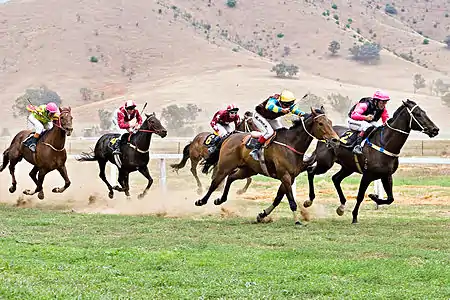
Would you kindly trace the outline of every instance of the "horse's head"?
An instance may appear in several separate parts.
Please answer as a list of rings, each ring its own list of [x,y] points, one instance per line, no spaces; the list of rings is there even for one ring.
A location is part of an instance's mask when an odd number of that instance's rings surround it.
[[[406,101],[402,101],[407,110],[411,117],[411,122],[410,122],[412,130],[421,131],[426,134],[431,138],[437,136],[439,132],[439,129],[434,123],[428,116],[425,111],[418,106],[414,101],[407,99]]]
[[[60,114],[58,124],[59,122],[58,127],[59,127],[65,131],[67,136],[70,136],[73,130],[72,122],[73,118],[71,114],[71,108],[70,106],[68,107],[60,107]]]
[[[311,114],[308,118],[312,120],[313,124],[312,125],[311,132],[313,136],[320,140],[325,140],[328,145],[334,148],[339,146],[339,136],[334,130],[332,126],[332,121],[325,115],[325,111],[323,106],[319,109],[313,109],[311,106]]]
[[[251,111],[247,111],[244,113],[244,117],[243,119],[236,130],[244,132],[259,131],[261,131],[260,130],[255,123],[253,118],[253,114]]]
[[[154,132],[158,135],[163,138],[167,136],[167,132],[166,128],[162,125],[160,121],[156,116],[154,112],[150,114],[145,114],[146,118],[144,122],[143,126],[147,127],[144,129],[147,129]]]

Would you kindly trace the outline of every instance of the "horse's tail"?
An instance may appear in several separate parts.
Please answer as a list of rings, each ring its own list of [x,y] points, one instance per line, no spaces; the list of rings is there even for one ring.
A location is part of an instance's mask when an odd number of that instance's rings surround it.
[[[3,153],[3,160],[2,164],[0,168],[0,172],[1,172],[6,168],[9,163],[9,146]]]
[[[303,161],[304,162],[306,166],[310,166],[316,162],[316,156],[317,158],[316,151],[315,149],[310,156],[305,158]]]
[[[186,145],[183,150],[183,156],[181,161],[177,164],[172,164],[169,166],[176,171],[185,167],[186,163],[189,158],[190,154],[190,147],[192,142]]]
[[[77,158],[76,156],[76,160],[81,162],[88,161],[97,161],[97,159],[94,154],[93,152],[88,153],[86,152],[82,152]]]
[[[202,172],[202,173],[207,174],[209,173],[210,169],[216,166],[219,160],[219,156],[220,152],[219,150],[216,150],[207,157],[201,164],[203,165]]]

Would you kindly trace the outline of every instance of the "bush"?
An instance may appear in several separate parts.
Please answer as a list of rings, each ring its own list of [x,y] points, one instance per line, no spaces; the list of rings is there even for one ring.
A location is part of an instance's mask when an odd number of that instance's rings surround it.
[[[17,117],[25,115],[29,113],[26,108],[30,103],[33,105],[37,106],[42,104],[46,104],[50,102],[53,102],[60,106],[62,102],[60,97],[57,93],[49,89],[44,85],[37,89],[27,89],[24,95],[21,96],[16,99],[12,107],[14,117]]]
[[[429,43],[429,39],[425,38],[423,41],[423,43],[424,45],[428,45]]]
[[[444,39],[444,43],[448,46],[446,47],[450,49],[450,35],[448,36]]]
[[[396,15],[398,13],[396,8],[390,4],[386,4],[385,8],[385,12],[389,14]]]
[[[278,33],[277,36],[279,38],[283,38],[284,36],[284,34],[282,33]]]
[[[228,7],[233,8],[236,6],[236,0],[227,0],[226,4],[227,4]]]
[[[187,104],[187,106],[170,105],[164,108],[163,108],[161,117],[167,124],[167,129],[173,131],[178,135],[183,136],[188,136],[193,134],[194,130],[193,123],[197,117],[198,113],[202,111],[196,104]]]
[[[289,65],[283,62],[272,67],[271,72],[275,72],[277,77],[283,78],[292,77],[297,74],[299,70],[298,66],[294,65],[293,64]]]
[[[332,94],[327,96],[327,98],[330,103],[330,104],[334,111],[338,112],[341,117],[341,121],[344,120],[348,113],[352,105],[353,104],[351,99],[347,96],[345,96],[345,97],[340,94],[336,94],[332,93]]]
[[[84,101],[90,101],[92,96],[92,91],[90,89],[86,88],[82,88],[80,89],[81,99]]]
[[[103,130],[107,130],[111,129],[112,125],[112,122],[113,112],[110,111],[105,109],[100,109],[98,110],[98,114],[100,121],[100,128]]]
[[[316,95],[312,94],[308,94],[308,96],[297,103],[298,107],[303,111],[306,112],[310,112],[310,107],[316,108],[320,108],[323,104],[324,106],[325,101],[324,99]]]
[[[339,51],[340,47],[340,43],[334,40],[331,42],[330,43],[328,49],[332,55],[334,55]]]
[[[413,78],[414,93],[416,93],[416,91],[422,88],[426,87],[425,80],[421,74],[415,74]]]
[[[90,62],[95,63],[97,63],[98,62],[98,58],[94,56],[91,56],[90,58]]]
[[[446,93],[445,95],[441,96],[441,101],[442,99],[443,104],[450,107],[450,92]]]
[[[366,43],[362,45],[356,45],[349,49],[349,50],[353,57],[353,59],[361,62],[368,63],[372,63],[378,61],[380,58],[380,54],[381,48],[380,44],[374,43]]]
[[[339,16],[336,14],[334,14],[333,17],[335,20],[339,20]]]
[[[332,6],[331,7],[336,10],[338,9],[336,8],[338,8],[336,4],[332,4]]]

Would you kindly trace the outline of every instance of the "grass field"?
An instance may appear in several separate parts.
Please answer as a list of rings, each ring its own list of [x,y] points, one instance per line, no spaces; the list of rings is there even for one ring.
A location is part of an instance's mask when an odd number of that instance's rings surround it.
[[[338,203],[328,175],[317,178],[318,197],[314,206],[330,213],[314,217],[306,226],[294,227],[288,204],[284,201],[274,212],[274,222],[255,225],[255,214],[212,214],[172,217],[157,215],[143,215],[85,214],[72,212],[65,207],[47,207],[43,204],[33,208],[18,208],[11,205],[0,204],[0,299],[244,299],[278,299],[282,298],[309,299],[347,298],[358,299],[450,299],[450,185],[448,180],[448,168],[400,168],[395,180],[396,203],[376,210],[371,202],[364,202],[360,211],[360,224],[351,226],[351,212],[359,176],[350,177],[344,187],[349,199],[348,210],[342,218],[333,213]],[[259,211],[267,206],[276,191],[275,181],[256,176],[249,192],[239,200],[233,198],[228,201]],[[187,171],[177,176],[170,173],[169,188],[179,186],[184,180],[185,186],[194,187]],[[306,194],[302,188],[306,180],[304,175],[298,178],[298,198],[301,203]]]

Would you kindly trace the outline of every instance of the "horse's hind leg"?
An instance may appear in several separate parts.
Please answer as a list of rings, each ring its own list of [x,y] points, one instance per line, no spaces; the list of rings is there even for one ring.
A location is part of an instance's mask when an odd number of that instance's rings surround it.
[[[241,179],[243,179],[256,174],[252,169],[243,167],[245,168],[240,168],[235,171],[235,172],[228,176],[224,189],[222,196],[214,201],[214,204],[219,205],[227,201],[227,198],[231,184],[236,180]]]
[[[333,163],[331,159],[332,159],[331,157],[329,161],[325,160],[326,161],[318,161],[316,166],[308,167],[307,170],[308,179],[309,191],[309,200],[306,200],[303,205],[305,207],[310,207],[313,203],[315,196],[314,179],[315,175],[320,175],[325,173],[332,167]]]
[[[393,192],[393,184],[392,175],[388,175],[381,178],[381,179],[383,186],[384,189],[387,195],[387,200],[381,199],[377,196],[379,195],[371,194],[368,195],[373,201],[377,203],[377,205],[389,205],[394,201]]]
[[[253,178],[249,177],[247,179],[246,185],[241,189],[236,192],[239,195],[244,194],[248,189],[248,188],[250,185],[252,181],[252,179]]]
[[[63,178],[65,182],[64,186],[61,188],[54,188],[52,191],[52,192],[57,193],[61,193],[65,191],[71,184],[70,180],[68,177],[67,170],[64,164],[62,167],[58,168],[58,170],[60,174]]]
[[[146,187],[142,193],[138,195],[138,199],[140,199],[144,197],[145,196],[152,185],[153,183],[153,179],[151,176],[147,166],[146,165],[140,168],[139,167],[139,171],[146,179],[147,177],[148,183]]]
[[[110,199],[112,199],[114,195],[113,188],[106,178],[105,170],[107,161],[105,160],[98,160],[99,167],[100,171],[99,176],[102,180],[107,186],[109,191],[109,193],[108,195]],[[113,167],[115,167],[114,165]]]
[[[257,218],[257,222],[262,222],[262,220],[270,214],[280,203],[285,194],[286,194],[284,185],[282,183],[279,188],[276,196],[272,204],[267,208],[263,210],[263,212],[258,214]]]
[[[29,195],[33,195],[36,193],[38,193],[38,197],[40,200],[44,199],[43,185],[44,179],[46,175],[49,171],[45,169],[40,169],[38,174],[37,185],[35,190],[33,193],[31,190],[27,190],[23,191],[24,194]]]
[[[201,206],[206,204],[212,193],[216,190],[219,185],[236,167],[235,165],[223,163],[218,165],[217,173],[215,177],[213,179],[207,193],[206,194],[202,199],[196,201],[195,204],[197,206]]]
[[[37,176],[38,170],[39,172],[39,168],[35,166],[34,166],[30,172],[29,175],[30,177],[37,186],[38,183]]]
[[[344,214],[346,201],[345,195],[344,195],[342,190],[341,185],[342,180],[351,175],[353,172],[349,170],[342,167],[337,173],[332,176],[332,180],[339,197],[341,204],[337,209],[336,211],[339,216],[341,216]]]
[[[302,225],[300,221],[299,220],[297,212],[297,204],[294,198],[293,192],[292,189],[292,182],[296,179],[289,174],[285,174],[282,178],[281,180],[285,188],[287,198],[288,198],[290,208],[293,214],[294,222],[297,225]]]
[[[12,184],[9,190],[10,193],[14,193],[16,191],[17,183],[15,176],[15,168],[16,164],[20,161],[20,158],[15,158],[10,161],[9,168],[12,179]]]
[[[217,171],[217,164],[213,169],[212,175],[211,176],[211,180],[214,179],[215,175],[216,177]],[[222,181],[217,188],[217,190],[223,192],[224,188],[224,181]]]
[[[197,173],[197,168],[199,161],[199,159],[197,158],[192,158],[191,156],[191,166],[190,170],[192,174],[196,180],[197,186],[197,194],[202,194],[203,190],[202,185]]]

